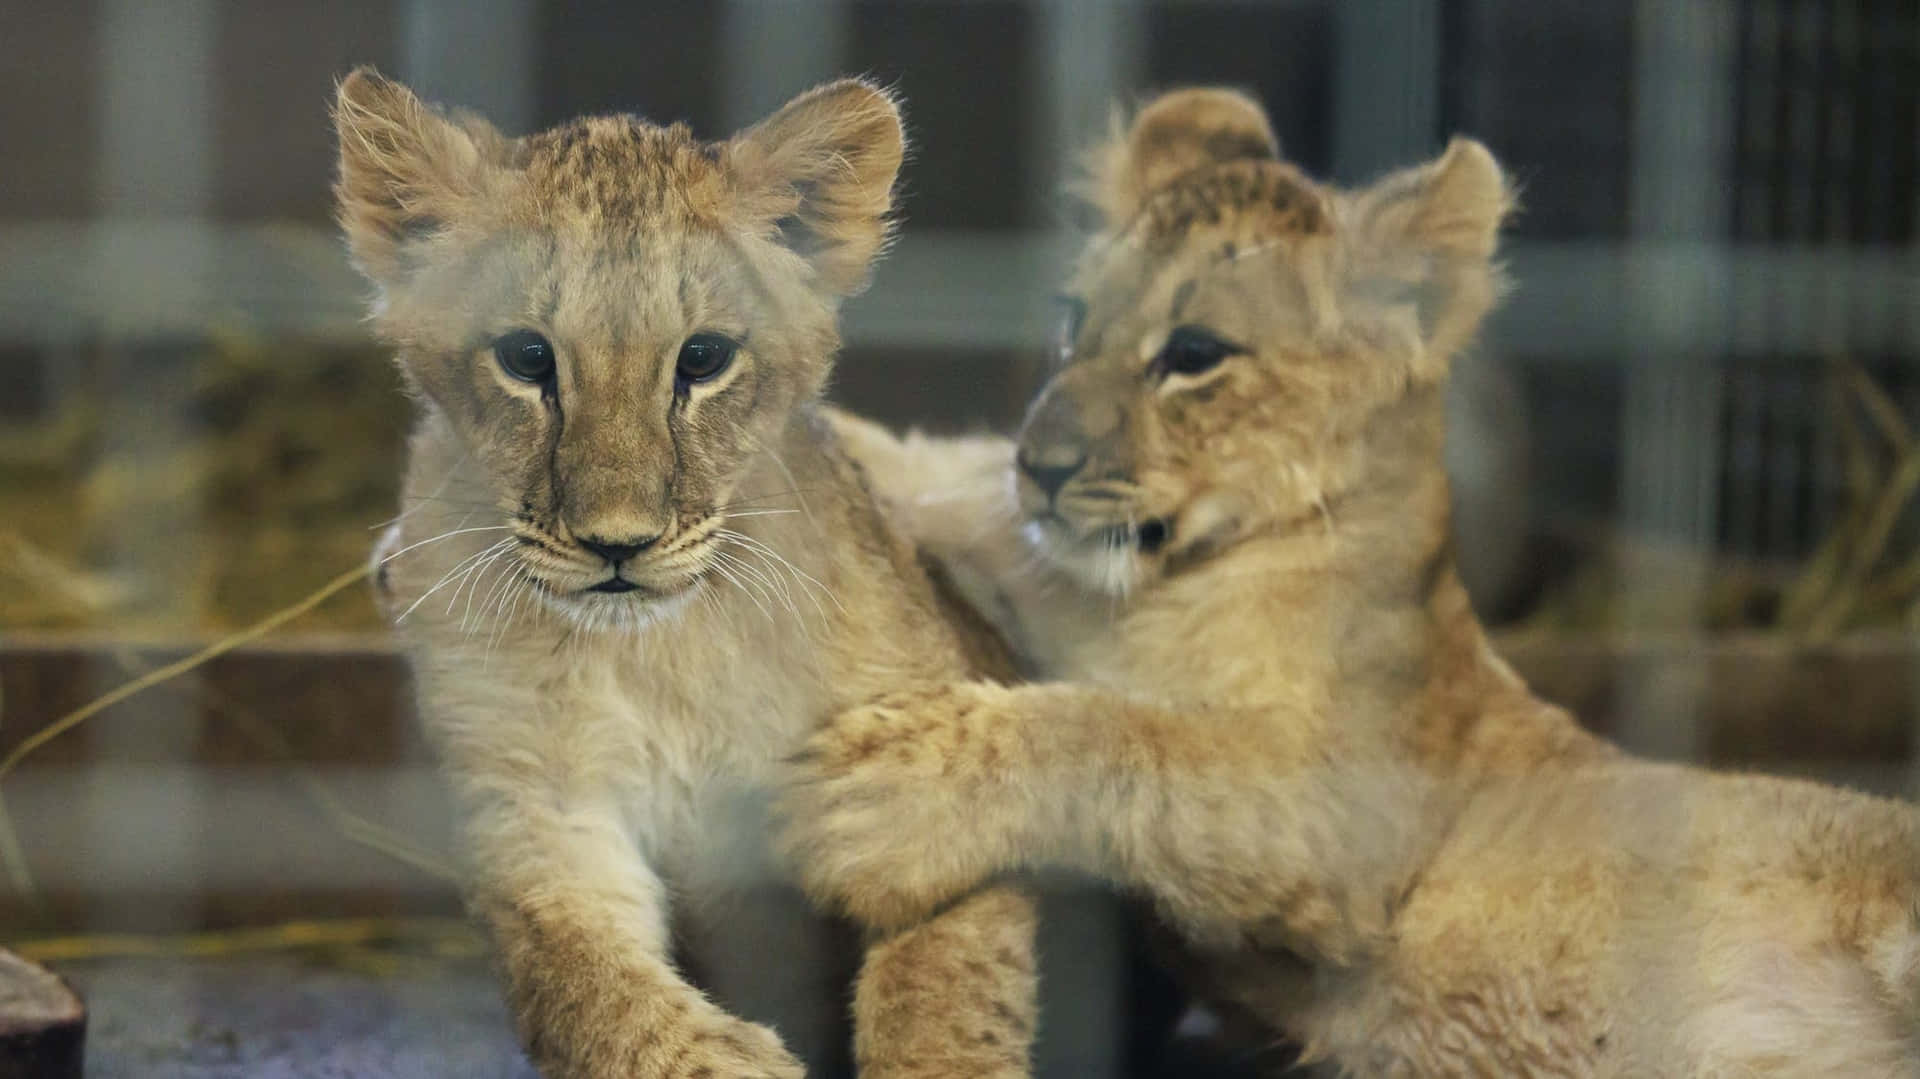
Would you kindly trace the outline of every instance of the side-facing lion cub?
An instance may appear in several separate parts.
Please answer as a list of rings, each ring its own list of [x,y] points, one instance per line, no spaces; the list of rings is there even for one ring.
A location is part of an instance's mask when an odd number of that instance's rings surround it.
[[[946,602],[876,508],[815,405],[837,347],[837,303],[860,286],[884,238],[904,141],[896,104],[875,87],[848,80],[813,90],[733,140],[712,143],[626,115],[588,118],[517,140],[426,107],[407,89],[362,69],[338,88],[339,212],[356,262],[379,292],[373,318],[421,405],[405,483],[406,511],[383,545],[383,588],[411,655],[422,713],[462,802],[472,905],[492,930],[503,961],[510,1003],[531,1057],[548,1076],[686,1079],[787,1076],[848,1074],[847,985],[859,956],[853,934],[811,911],[766,848],[765,791],[779,764],[824,717],[890,690],[1000,672],[990,636]],[[1033,1016],[1032,915],[1020,894],[987,894],[869,952],[854,1007],[863,1072],[876,1075],[1024,1075]]]
[[[1201,991],[1358,1076],[1920,1076],[1920,816],[1912,806],[1784,779],[1721,775],[1627,758],[1542,702],[1492,653],[1453,569],[1442,448],[1445,373],[1496,297],[1496,235],[1512,199],[1496,162],[1478,143],[1457,140],[1438,160],[1353,193],[1316,185],[1282,160],[1260,107],[1233,93],[1191,90],[1159,99],[1098,157],[1093,195],[1107,222],[1076,272],[1058,368],[1033,405],[1016,448],[992,442],[894,444],[872,427],[848,425],[849,441],[999,625],[1062,684],[952,687],[853,711],[816,736],[790,798],[812,885],[865,917],[905,924],[1000,871],[1060,862],[1145,893],[1181,937]]]

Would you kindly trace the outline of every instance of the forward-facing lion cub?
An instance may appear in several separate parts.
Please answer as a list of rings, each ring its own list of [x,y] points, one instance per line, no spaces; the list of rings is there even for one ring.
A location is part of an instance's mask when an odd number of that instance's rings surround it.
[[[463,803],[473,902],[500,948],[512,1007],[531,1057],[549,1076],[678,1079],[787,1076],[848,1074],[847,984],[859,955],[851,932],[811,912],[766,849],[764,791],[779,762],[826,716],[893,689],[996,673],[1003,664],[983,630],[969,631],[879,513],[815,407],[837,346],[835,312],[883,243],[904,140],[896,104],[873,86],[846,80],[811,91],[738,138],[714,144],[625,115],[585,119],[518,140],[424,107],[407,89],[362,69],[338,88],[339,210],[355,260],[379,292],[374,319],[422,406],[405,483],[406,511],[383,547],[384,591],[403,628],[425,719]],[[876,1075],[1024,1075],[1033,1014],[1030,910],[1019,894],[991,894],[869,952],[855,1006],[863,1071]]]
[[[1093,193],[1107,221],[1076,274],[1058,368],[1032,407],[1018,444],[889,442],[884,432],[850,424],[849,437],[929,545],[972,580],[979,606],[1063,684],[951,687],[853,711],[816,736],[791,799],[812,885],[864,917],[904,925],[1001,871],[1059,862],[1144,892],[1187,943],[1197,987],[1357,1075],[1920,1076],[1920,816],[1911,806],[1783,779],[1721,775],[1627,758],[1533,695],[1490,650],[1454,572],[1441,452],[1447,364],[1474,332],[1498,291],[1493,251],[1511,195],[1493,158],[1477,143],[1457,140],[1438,160],[1353,193],[1317,186],[1281,160],[1263,112],[1238,94],[1192,90],[1158,100],[1099,158]]]

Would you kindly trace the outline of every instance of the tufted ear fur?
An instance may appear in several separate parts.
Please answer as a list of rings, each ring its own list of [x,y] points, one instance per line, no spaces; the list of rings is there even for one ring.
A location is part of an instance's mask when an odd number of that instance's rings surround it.
[[[727,144],[727,154],[737,177],[741,213],[765,223],[778,240],[813,265],[822,288],[833,295],[851,295],[865,286],[870,265],[890,236],[894,183],[905,154],[905,139],[899,107],[889,93],[861,80],[843,79],[809,90]]]
[[[1503,279],[1494,259],[1500,228],[1515,204],[1514,194],[1493,155],[1478,141],[1456,137],[1437,160],[1389,176],[1347,198],[1345,240],[1351,285],[1369,295],[1414,302],[1428,355],[1441,373],[1447,360],[1470,340],[1499,295]]]
[[[355,262],[367,279],[384,289],[403,276],[402,248],[410,241],[441,231],[465,201],[479,193],[489,163],[504,156],[505,141],[485,122],[470,116],[451,118],[427,106],[407,88],[364,66],[351,72],[338,87],[333,115],[339,147],[339,168],[334,190],[338,215]]]
[[[1111,136],[1089,154],[1088,178],[1080,190],[1111,224],[1131,218],[1150,193],[1180,175],[1202,166],[1246,159],[1266,160],[1279,158],[1279,144],[1261,104],[1240,91],[1216,88],[1196,88],[1168,92],[1145,106],[1127,129],[1116,117]]]

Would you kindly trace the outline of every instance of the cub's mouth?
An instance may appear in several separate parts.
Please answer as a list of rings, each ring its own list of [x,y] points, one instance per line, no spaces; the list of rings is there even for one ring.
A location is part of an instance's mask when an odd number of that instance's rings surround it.
[[[1050,510],[1034,516],[1034,524],[1055,543],[1106,550],[1128,550],[1151,556],[1160,553],[1172,538],[1172,522],[1166,518],[1156,517],[1132,524],[1122,523],[1108,524],[1087,529]]]
[[[707,571],[705,567],[693,571],[679,570],[657,577],[622,566],[616,571],[590,583],[573,584],[535,575],[535,584],[549,597],[557,600],[593,603],[604,602],[600,597],[638,603],[673,599],[696,588],[704,581]]]
[[[1124,595],[1160,570],[1161,557],[1175,537],[1171,518],[1154,517],[1128,522],[1077,523],[1050,510],[1031,516],[1024,531],[1028,543],[1038,556],[1095,591],[1115,595]]]
[[[1163,518],[1153,518],[1133,526],[1114,526],[1109,530],[1114,533],[1109,542],[1116,546],[1132,546],[1143,554],[1152,555],[1160,552],[1171,537],[1171,525]]]

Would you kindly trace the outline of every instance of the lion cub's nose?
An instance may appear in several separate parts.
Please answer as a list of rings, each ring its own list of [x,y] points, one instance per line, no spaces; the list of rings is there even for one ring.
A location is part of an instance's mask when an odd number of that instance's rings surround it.
[[[1086,461],[1086,454],[1077,448],[1062,446],[1052,446],[1030,455],[1024,447],[1016,454],[1016,462],[1021,471],[1031,479],[1049,499],[1053,498],[1064,484],[1082,469]]]
[[[579,537],[577,540],[581,546],[614,564],[628,560],[652,545],[659,539],[658,535],[644,537],[631,537],[621,540],[612,540],[596,537]]]

